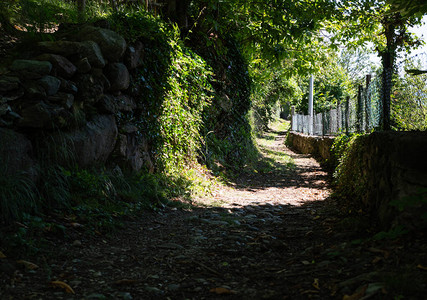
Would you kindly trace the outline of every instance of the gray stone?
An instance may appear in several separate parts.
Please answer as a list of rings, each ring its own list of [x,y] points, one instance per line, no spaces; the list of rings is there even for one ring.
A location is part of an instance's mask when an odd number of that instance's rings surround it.
[[[27,99],[38,99],[38,100],[47,98],[46,97],[46,92],[44,88],[39,84],[33,81],[29,81],[24,84],[25,91],[25,95]]]
[[[18,119],[22,119],[22,117],[20,115],[13,111],[9,111],[7,115],[8,118],[12,120]]]
[[[91,65],[98,68],[102,68],[105,67],[106,63],[102,54],[101,50],[96,42],[92,41],[83,41],[85,42],[81,42],[81,49],[80,53],[82,57],[87,57],[88,60]]]
[[[66,57],[71,55],[78,54],[80,51],[81,46],[79,42],[65,41],[43,41],[45,42],[40,42],[39,41],[38,46],[41,50],[49,53],[58,54]]]
[[[110,90],[113,91],[117,91],[124,90],[128,88],[130,83],[130,76],[128,70],[124,64],[120,63],[113,63],[108,65],[107,66],[105,72],[106,75],[111,85]]]
[[[5,94],[0,95],[0,103],[4,103],[16,100],[24,96],[25,95],[25,91],[24,88],[22,88],[13,91],[5,92]]]
[[[91,63],[90,65],[89,61],[87,57],[85,57],[76,62],[78,72],[84,74],[90,72],[90,71],[92,68]]]
[[[61,80],[55,77],[48,75],[46,75],[37,81],[39,85],[43,87],[45,89],[46,93],[48,96],[55,95],[58,91],[61,85]]]
[[[57,139],[62,140],[69,143],[75,153],[75,159],[79,166],[88,166],[96,164],[104,164],[107,160],[114,148],[118,133],[118,132],[114,116],[110,115],[95,115],[93,120],[87,123],[83,128],[74,130],[74,131],[56,136]]]
[[[4,116],[5,115],[9,112],[11,111],[11,107],[7,104],[0,104],[0,116]]]
[[[76,72],[77,70],[76,66],[63,56],[54,54],[44,54],[36,58],[39,60],[45,61],[49,61],[52,64],[53,68],[53,75],[60,76],[68,79],[72,77]]]
[[[110,89],[111,84],[107,77],[104,75],[103,70],[104,69],[94,68],[93,68],[91,73],[92,73],[94,77],[101,81],[104,87],[104,90],[106,90]]]
[[[142,43],[138,41],[135,45],[136,46],[128,46],[125,53],[124,60],[125,65],[127,66],[129,70],[132,70],[142,65],[143,55],[143,45]]]
[[[76,94],[77,94],[78,90],[78,89],[75,83],[74,82],[62,79],[61,82],[60,91],[67,93]]]
[[[50,107],[46,103],[42,102],[38,102],[38,103],[25,107],[21,112],[22,119],[20,121],[18,125],[22,127],[38,128],[51,127],[53,120],[52,115],[50,111]]]
[[[62,105],[62,106],[67,108],[71,108],[74,102],[74,95],[60,92],[60,93],[57,94],[53,96],[48,97],[48,100],[51,102],[57,103]]]
[[[126,42],[122,36],[113,31],[107,29],[96,27],[88,26],[84,26],[79,33],[79,39],[82,41],[92,41],[96,42],[99,46],[102,52],[104,58],[111,62],[116,62],[120,60],[124,53],[126,48]]]
[[[46,75],[50,73],[52,69],[52,65],[51,63],[47,61],[27,60],[23,60],[19,59],[21,60],[15,60],[10,67],[11,70],[17,72],[25,74],[27,78],[37,78],[37,76],[41,76]]]
[[[120,132],[123,132],[128,134],[137,132],[138,130],[138,129],[135,125],[129,124],[125,124],[124,126],[120,127]]]
[[[125,133],[123,134],[119,134],[114,152],[114,157],[116,158],[116,162],[124,169],[130,170],[136,172],[140,171],[144,166],[150,173],[154,173],[154,166],[149,156],[148,151],[148,146],[145,140],[138,138],[137,133],[131,125],[123,127],[120,131]],[[130,131],[127,134],[126,131]]]
[[[33,150],[31,142],[25,136],[10,129],[0,128],[0,157],[1,165],[7,165],[7,168],[4,168],[5,176],[11,176],[17,174],[24,173],[28,175],[32,180],[36,180],[37,174],[36,162],[33,157]]]
[[[118,112],[118,110],[117,105],[116,105],[114,96],[110,95],[103,95],[99,101],[98,103],[98,107],[101,112],[110,114],[114,114]]]
[[[120,111],[125,112],[129,112],[133,111],[136,107],[136,105],[132,98],[128,97],[130,96],[124,95],[123,94],[115,97],[116,106],[119,112]]]
[[[78,88],[77,98],[81,101],[88,103],[95,103],[99,101],[103,97],[104,89],[104,82],[103,78],[93,76],[92,74],[80,74],[76,79],[77,88]]]
[[[6,92],[18,89],[20,83],[19,78],[15,77],[4,76],[0,77],[0,92]]]

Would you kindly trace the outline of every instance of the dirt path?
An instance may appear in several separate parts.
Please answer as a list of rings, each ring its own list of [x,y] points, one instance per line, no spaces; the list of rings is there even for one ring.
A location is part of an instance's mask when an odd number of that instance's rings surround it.
[[[353,299],[361,299],[364,295],[388,299],[391,294],[385,287],[384,281],[389,269],[396,268],[398,263],[407,266],[403,253],[404,249],[391,244],[377,248],[371,243],[356,244],[347,227],[338,227],[337,211],[327,198],[330,192],[325,173],[314,159],[292,152],[283,145],[284,135],[279,135],[263,150],[293,157],[295,167],[278,163],[277,168],[261,173],[248,173],[236,179],[235,186],[219,189],[214,198],[222,206],[209,208],[198,208],[189,210],[169,209],[156,213],[149,213],[141,219],[129,220],[123,230],[111,236],[88,236],[76,229],[69,242],[58,245],[51,256],[42,258],[45,264],[34,270],[11,271],[12,281],[3,279],[0,292],[0,299],[223,299],[305,299],[309,298],[330,299],[342,299],[344,295],[352,295]],[[55,289],[48,283],[54,279],[69,284]],[[418,251],[425,250],[421,243],[412,243]],[[75,294],[65,293],[67,286],[72,288]]]

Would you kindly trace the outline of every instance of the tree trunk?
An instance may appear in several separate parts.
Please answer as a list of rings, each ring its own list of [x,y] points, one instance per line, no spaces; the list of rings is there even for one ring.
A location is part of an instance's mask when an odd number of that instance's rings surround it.
[[[86,0],[77,0],[77,4],[78,16],[79,21],[82,22],[84,21],[84,16],[86,4]]]

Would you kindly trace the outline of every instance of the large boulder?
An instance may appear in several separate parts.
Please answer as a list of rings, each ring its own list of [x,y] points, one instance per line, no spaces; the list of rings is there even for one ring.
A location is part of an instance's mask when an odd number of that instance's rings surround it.
[[[53,103],[60,104],[62,107],[70,109],[73,105],[74,101],[74,95],[66,93],[60,92],[55,95],[48,97],[48,100]]]
[[[127,68],[124,64],[120,63],[113,63],[108,65],[105,69],[105,73],[111,85],[110,87],[110,91],[117,91],[124,90],[128,88],[130,83],[130,76]]]
[[[107,79],[102,75],[96,76],[93,74],[82,74],[76,77],[76,84],[78,89],[77,98],[81,101],[88,103],[94,103],[98,102],[100,98],[102,98],[105,89],[109,89],[109,83]]]
[[[63,133],[55,138],[59,140],[59,144],[63,144],[64,140],[67,143],[74,153],[76,163],[80,166],[84,167],[99,164],[104,164],[113,150],[117,139],[118,132],[114,116],[110,115],[97,115],[82,128],[68,133]]]
[[[45,103],[44,101],[40,101],[28,105],[21,110],[20,114],[21,118],[18,123],[18,126],[23,127],[29,128],[46,129],[59,128],[63,127],[68,124],[71,117],[71,113],[67,111],[64,107],[56,105],[50,104]]]
[[[15,77],[7,76],[4,76],[0,77],[0,92],[7,92],[18,89],[19,87],[20,82],[19,78]]]
[[[47,96],[55,95],[58,92],[61,85],[61,80],[53,76],[47,75],[46,75],[37,81],[38,84],[43,87],[45,91]]]
[[[98,103],[98,107],[102,112],[115,114],[116,113],[120,111],[121,112],[130,112],[134,110],[137,106],[132,98],[128,96],[123,94],[116,96],[105,94],[100,100]]]
[[[123,134],[119,134],[114,152],[115,162],[118,163],[121,168],[135,172],[139,172],[142,168],[146,168],[148,172],[153,173],[154,171],[154,166],[152,162],[148,153],[148,146],[144,139],[138,137],[137,130],[135,126],[127,124],[127,125],[121,127],[119,131]]]
[[[69,79],[70,78],[75,74],[77,70],[76,66],[63,56],[54,54],[44,54],[42,55],[37,57],[38,60],[43,61],[49,61],[52,65],[53,67],[52,74],[55,75],[65,78]]]
[[[29,60],[19,59],[14,61],[10,67],[11,70],[17,72],[21,76],[25,78],[31,79],[35,79],[40,78],[44,75],[48,75],[52,69],[52,64],[47,61]]]
[[[84,57],[76,62],[76,64],[78,72],[79,73],[83,74],[88,73],[91,71],[92,67],[87,57]]]
[[[45,99],[47,94],[46,95],[46,91],[42,85],[35,81],[28,81],[23,83],[23,84],[25,91],[25,99],[28,100],[36,100]]]
[[[92,41],[96,42],[99,46],[102,52],[104,58],[105,58],[110,62],[116,62],[120,60],[124,53],[126,48],[126,42],[124,38],[120,35],[113,31],[106,29],[97,27],[89,26],[84,26],[79,33],[79,39],[82,41]]]
[[[101,50],[96,42],[92,41],[83,41],[85,42],[81,42],[81,49],[80,53],[82,57],[86,57],[91,65],[94,67],[99,68],[103,68],[106,64],[103,56]]]
[[[67,41],[43,41],[45,42],[40,42],[39,41],[38,46],[41,50],[45,52],[50,53],[61,55],[66,57],[77,54],[81,51],[80,50],[81,46],[79,42]]]
[[[31,142],[25,136],[10,129],[0,128],[0,163],[2,167],[3,176],[11,176],[24,173],[31,179],[35,181],[37,177],[37,173],[36,162],[33,158],[33,150]]]
[[[143,45],[142,43],[138,41],[134,46],[128,46],[126,50],[124,58],[124,62],[130,71],[142,65],[143,57]]]

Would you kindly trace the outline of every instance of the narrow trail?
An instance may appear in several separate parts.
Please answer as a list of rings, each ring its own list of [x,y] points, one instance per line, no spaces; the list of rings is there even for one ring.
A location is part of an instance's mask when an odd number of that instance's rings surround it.
[[[215,200],[222,204],[218,207],[188,209],[168,209],[155,213],[148,213],[144,218],[127,221],[124,229],[110,236],[88,236],[77,230],[67,243],[58,244],[52,255],[43,258],[44,266],[30,272],[23,272],[9,285],[2,284],[0,299],[306,299],[310,298],[327,299],[342,299],[344,295],[355,295],[360,288],[364,289],[363,294],[387,299],[376,268],[390,265],[395,268],[396,250],[374,248],[370,245],[352,245],[343,228],[334,229],[337,222],[336,212],[331,205],[325,205],[330,192],[326,174],[314,159],[293,152],[284,146],[284,135],[278,135],[265,150],[284,153],[294,159],[294,167],[279,164],[274,170],[262,173],[246,173],[237,179],[233,186],[221,188],[215,194]],[[76,294],[65,293],[63,288],[54,288],[47,283],[53,279],[67,283]]]

